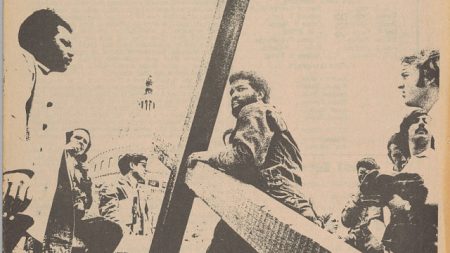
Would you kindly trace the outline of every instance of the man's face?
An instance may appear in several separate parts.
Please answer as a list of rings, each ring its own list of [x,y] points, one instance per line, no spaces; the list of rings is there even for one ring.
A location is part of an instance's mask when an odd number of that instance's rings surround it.
[[[415,107],[420,107],[421,101],[425,98],[426,92],[426,87],[417,87],[420,77],[420,72],[418,68],[413,64],[402,64],[402,72],[401,74],[402,78],[401,85],[397,86],[401,90],[403,99],[405,100],[405,105]]]
[[[339,218],[335,216],[337,215],[332,215],[328,221],[327,223],[326,221],[325,227],[327,231],[333,234],[336,233],[339,227]]]
[[[142,160],[135,164],[131,163],[131,169],[133,173],[133,174],[139,178],[144,178],[144,176],[146,172],[147,161],[146,160]]]
[[[424,114],[424,115],[419,116],[415,122],[409,127],[408,132],[408,139],[414,143],[421,145],[426,144],[431,140],[431,132],[430,134],[427,128],[427,125],[430,119],[428,115]]]
[[[45,56],[45,60],[42,61],[51,71],[62,72],[66,71],[68,67],[71,63],[74,55],[72,50],[71,33],[67,29],[62,26],[57,26],[57,33],[54,38],[49,44],[48,49]]]
[[[389,157],[398,171],[400,171],[403,167],[407,161],[407,160],[406,156],[402,153],[400,148],[395,144],[391,144],[389,147],[389,153],[390,153]]]
[[[88,134],[86,131],[82,130],[75,130],[69,141],[68,145],[70,149],[74,151],[75,155],[81,155],[85,153],[89,143],[90,143],[90,139]]]
[[[357,170],[359,183],[360,181],[361,183],[364,178],[371,170],[368,169],[364,167],[359,167]]]
[[[231,101],[232,113],[236,118],[240,111],[244,106],[258,101],[261,100],[261,96],[259,96],[257,92],[251,87],[248,80],[244,80],[240,79],[242,80],[237,80],[230,84],[230,91]]]

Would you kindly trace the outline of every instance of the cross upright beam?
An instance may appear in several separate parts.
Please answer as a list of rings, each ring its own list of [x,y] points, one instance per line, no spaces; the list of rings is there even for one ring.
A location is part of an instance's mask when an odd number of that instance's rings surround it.
[[[203,65],[204,67],[199,70],[199,77],[198,84],[202,84],[200,92],[196,88],[185,123],[185,129],[180,144],[182,155],[178,165],[178,170],[172,171],[163,201],[150,251],[152,253],[176,253],[180,250],[194,198],[194,194],[185,183],[187,169],[185,165],[188,156],[193,152],[207,150],[213,130],[228,77],[247,9],[250,0],[225,0],[219,2],[217,6],[216,15],[221,14],[217,12],[223,7],[223,14],[219,16],[220,22],[212,51],[208,63]],[[211,30],[214,30],[214,22]]]

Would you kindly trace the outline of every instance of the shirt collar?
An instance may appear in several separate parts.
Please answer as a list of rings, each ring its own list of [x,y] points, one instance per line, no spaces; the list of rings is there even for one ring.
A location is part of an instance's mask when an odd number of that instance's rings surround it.
[[[127,182],[128,182],[129,185],[133,188],[137,188],[138,184],[138,182],[136,178],[132,175],[132,171],[130,171],[125,177]]]
[[[37,65],[44,75],[48,75],[51,71],[50,69],[43,64],[37,60],[35,60],[37,64]]]
[[[51,71],[49,68],[42,63],[37,60],[31,53],[26,50],[23,50],[23,54],[27,60],[28,58],[30,62],[34,62],[35,66],[36,64],[37,66],[44,75],[48,75]]]

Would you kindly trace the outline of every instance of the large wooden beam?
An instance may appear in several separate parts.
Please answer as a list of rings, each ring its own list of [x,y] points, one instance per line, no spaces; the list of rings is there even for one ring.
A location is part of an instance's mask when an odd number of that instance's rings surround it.
[[[180,142],[181,158],[178,164],[178,169],[172,172],[169,180],[158,221],[150,252],[159,253],[174,253],[179,252],[193,202],[194,195],[185,184],[186,169],[185,162],[188,156],[193,152],[207,150],[213,130],[236,48],[242,27],[249,0],[226,0],[218,1],[215,19],[212,24],[211,33],[217,35],[211,49],[211,53],[204,62],[199,72],[197,83],[198,87],[194,91],[193,97],[186,120],[184,133]]]
[[[285,206],[251,185],[243,183],[202,163],[198,163],[196,167],[188,172],[186,183],[195,193],[201,199],[213,210],[235,231],[255,249],[261,253],[286,252],[321,253],[326,252],[341,253],[353,253],[360,252],[319,227],[299,214]]]

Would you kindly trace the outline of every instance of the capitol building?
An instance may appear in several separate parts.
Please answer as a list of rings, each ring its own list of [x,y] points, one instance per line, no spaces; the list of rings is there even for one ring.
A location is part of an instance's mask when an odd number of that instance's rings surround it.
[[[171,172],[175,165],[175,157],[169,154],[172,146],[166,143],[160,138],[156,134],[152,133],[151,124],[152,117],[149,115],[155,113],[156,105],[153,94],[153,82],[150,75],[146,82],[145,91],[143,95],[138,99],[136,109],[130,116],[129,122],[129,126],[121,131],[118,137],[111,143],[115,144],[96,154],[90,154],[90,158],[88,161],[89,173],[93,183],[92,193],[93,195],[93,203],[91,209],[86,213],[86,218],[96,217],[100,215],[98,210],[99,202],[99,195],[102,188],[116,186],[121,175],[118,165],[120,158],[126,154],[140,154],[144,155],[148,158],[145,176],[145,182],[138,186],[141,196],[143,195],[149,205],[146,211],[146,221],[142,230],[125,232],[128,228],[124,229],[124,236],[118,249],[122,248],[124,252],[132,252],[128,249],[134,244],[150,246],[151,240],[153,236],[165,191]],[[146,122],[140,122],[136,119],[141,119]],[[130,217],[134,214],[130,213]]]

